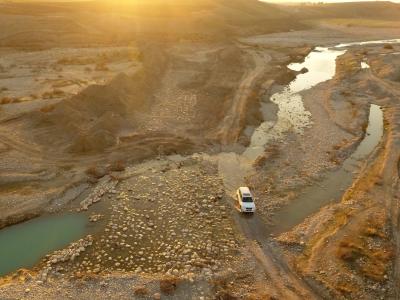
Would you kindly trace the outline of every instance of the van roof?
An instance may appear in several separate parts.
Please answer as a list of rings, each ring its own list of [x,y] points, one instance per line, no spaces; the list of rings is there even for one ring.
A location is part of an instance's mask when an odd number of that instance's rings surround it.
[[[242,195],[245,196],[252,196],[250,191],[248,187],[239,187],[239,189]]]

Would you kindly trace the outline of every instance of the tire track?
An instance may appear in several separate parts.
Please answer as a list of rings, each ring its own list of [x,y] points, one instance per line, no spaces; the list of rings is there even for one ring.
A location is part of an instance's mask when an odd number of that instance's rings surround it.
[[[227,144],[236,142],[238,140],[244,120],[246,112],[246,108],[247,102],[251,94],[254,90],[254,87],[265,70],[265,67],[272,59],[270,55],[266,53],[260,53],[254,50],[247,50],[246,51],[251,58],[255,67],[252,69],[247,71],[238,87],[232,102],[231,108],[227,113],[220,126],[218,135],[220,138],[222,144]]]

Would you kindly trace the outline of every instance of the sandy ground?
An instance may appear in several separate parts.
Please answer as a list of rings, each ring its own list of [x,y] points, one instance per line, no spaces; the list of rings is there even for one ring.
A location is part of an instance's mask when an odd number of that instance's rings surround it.
[[[0,228],[49,212],[73,210],[88,214],[96,230],[80,241],[45,257],[32,271],[22,270],[2,279],[0,299],[94,299],[130,299],[135,298],[162,299],[394,299],[399,296],[398,177],[399,137],[397,100],[399,93],[400,45],[389,47],[369,45],[354,47],[338,59],[335,78],[302,93],[305,109],[311,113],[312,123],[301,134],[291,129],[268,144],[264,154],[252,165],[243,166],[247,176],[230,167],[221,172],[221,159],[230,160],[234,164],[249,144],[251,134],[264,118],[275,123],[277,106],[268,99],[293,79],[296,73],[285,68],[290,62],[301,62],[313,46],[328,46],[343,42],[400,37],[399,29],[347,27],[321,23],[318,28],[260,35],[257,29],[242,28],[246,37],[226,39],[182,34],[168,37],[174,43],[144,42],[119,46],[131,32],[120,32],[119,40],[106,41],[98,35],[100,27],[85,20],[67,29],[74,33],[52,41],[57,46],[38,50],[36,44],[20,44],[26,34],[16,26],[1,39],[0,81]],[[291,230],[274,237],[266,234],[273,215],[292,203],[305,187],[315,185],[329,172],[338,168],[363,138],[371,102],[384,108],[385,134],[380,145],[368,159],[356,168],[357,177],[352,186],[343,191],[343,200],[325,207]],[[239,182],[248,185],[254,190],[258,212],[253,218],[238,216],[231,193]],[[82,30],[91,31],[89,46],[67,48],[64,44],[82,34]],[[127,17],[118,25],[129,24],[133,21]],[[65,26],[70,23],[61,18],[56,23]],[[361,69],[361,62],[367,62],[371,69]]]
[[[0,100],[2,104],[13,103],[39,99],[51,99],[55,100],[77,94],[89,85],[98,84],[105,84],[117,73],[123,72],[128,74],[135,71],[138,63],[137,59],[138,53],[136,48],[132,47],[114,47],[116,48],[81,49],[55,49],[39,51],[25,51],[20,53],[16,53],[10,49],[8,54],[3,53],[0,63],[0,69],[2,74],[0,82],[1,98]]]

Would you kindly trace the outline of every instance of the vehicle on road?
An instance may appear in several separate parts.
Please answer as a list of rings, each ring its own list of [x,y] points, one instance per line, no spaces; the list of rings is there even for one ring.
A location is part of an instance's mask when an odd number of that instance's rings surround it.
[[[254,213],[256,210],[254,199],[248,187],[239,187],[236,194],[237,199],[240,212],[247,213]]]

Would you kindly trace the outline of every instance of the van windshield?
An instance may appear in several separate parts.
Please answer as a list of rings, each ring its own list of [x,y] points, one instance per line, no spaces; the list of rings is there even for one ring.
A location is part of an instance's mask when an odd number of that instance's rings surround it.
[[[241,201],[246,202],[253,202],[253,201],[252,197],[243,197],[243,200]]]

